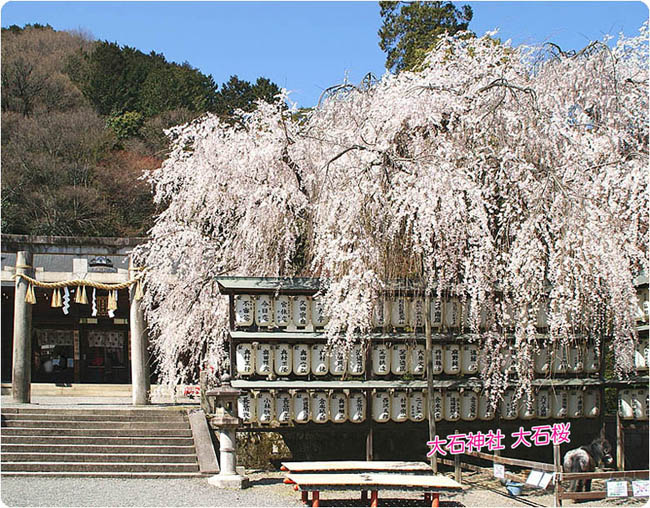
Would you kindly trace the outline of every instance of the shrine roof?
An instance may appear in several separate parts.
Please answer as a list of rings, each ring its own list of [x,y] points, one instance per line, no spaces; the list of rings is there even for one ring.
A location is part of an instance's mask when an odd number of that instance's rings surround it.
[[[320,287],[320,279],[316,278],[302,277],[245,277],[224,276],[215,278],[222,294],[255,293],[267,293],[275,291],[286,293],[316,293]]]

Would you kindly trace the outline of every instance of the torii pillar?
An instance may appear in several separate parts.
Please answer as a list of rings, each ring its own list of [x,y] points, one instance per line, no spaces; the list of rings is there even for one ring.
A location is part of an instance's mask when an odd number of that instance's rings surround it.
[[[15,283],[14,312],[13,343],[12,388],[12,396],[15,401],[21,403],[31,403],[31,359],[32,347],[31,340],[32,306],[25,301],[29,283],[21,277],[17,276]],[[16,255],[15,273],[34,277],[33,260],[33,254],[29,251],[19,251]]]
[[[132,284],[130,288],[130,320],[129,318],[131,341],[131,363],[132,385],[132,393],[133,405],[146,405],[150,403],[149,399],[150,385],[150,375],[148,357],[148,340],[143,312],[141,306],[140,301],[135,299],[136,288],[136,284]],[[131,279],[138,273],[133,264],[132,258],[129,261],[129,273]]]

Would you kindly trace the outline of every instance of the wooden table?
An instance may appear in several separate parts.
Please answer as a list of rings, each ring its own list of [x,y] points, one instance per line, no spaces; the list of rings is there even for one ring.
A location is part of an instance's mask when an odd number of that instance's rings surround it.
[[[308,501],[307,492],[312,491],[312,507],[319,508],[320,490],[354,490],[371,491],[371,507],[376,508],[378,504],[378,490],[424,490],[425,501],[431,500],[431,507],[439,507],[439,492],[444,491],[454,491],[461,490],[462,486],[453,480],[441,475],[422,475],[375,473],[353,473],[299,474],[289,473],[285,481],[294,485],[295,490],[300,490],[303,494],[303,501]]]

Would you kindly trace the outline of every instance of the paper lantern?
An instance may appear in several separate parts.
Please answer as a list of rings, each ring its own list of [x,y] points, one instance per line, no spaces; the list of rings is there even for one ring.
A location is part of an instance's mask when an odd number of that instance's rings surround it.
[[[388,392],[384,391],[375,391],[372,395],[372,416],[374,421],[380,423],[384,423],[389,420],[391,415],[390,406],[390,396]]]
[[[280,376],[286,376],[290,374],[292,369],[292,347],[288,344],[283,343],[275,345],[275,352],[274,365],[275,373]]]
[[[383,344],[373,344],[371,352],[372,356],[372,370],[375,375],[386,375],[390,373],[391,354],[387,345]]]
[[[299,295],[294,297],[292,308],[293,312],[293,322],[296,327],[305,327],[309,324],[310,316],[310,302],[309,297],[303,295]]]
[[[289,325],[291,321],[291,302],[289,296],[285,295],[279,295],[274,297],[273,305],[274,309],[274,324],[279,327],[285,327]]]
[[[246,343],[236,345],[236,369],[238,374],[243,375],[252,375],[254,372],[255,361],[252,344]]]
[[[300,376],[305,376],[309,374],[311,369],[310,368],[311,363],[310,358],[310,349],[308,345],[304,344],[296,344],[293,348],[293,373]]]
[[[254,399],[250,393],[244,392],[238,398],[238,417],[245,423],[251,423],[256,421],[256,408]]]
[[[319,376],[323,376],[327,374],[329,370],[329,361],[326,354],[326,348],[324,344],[315,344],[311,346],[311,370],[313,374]]]
[[[273,314],[272,303],[270,295],[259,295],[256,297],[255,310],[255,321],[258,326],[267,327],[272,325]]]
[[[408,371],[408,348],[406,344],[396,344],[392,346],[391,355],[391,359],[390,363],[391,367],[391,373],[395,375],[405,375]]]

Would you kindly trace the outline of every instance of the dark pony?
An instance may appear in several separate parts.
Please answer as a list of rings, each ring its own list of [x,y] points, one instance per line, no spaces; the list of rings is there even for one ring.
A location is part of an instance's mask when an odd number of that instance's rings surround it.
[[[568,451],[565,455],[563,461],[563,468],[565,473],[593,472],[598,465],[602,463],[606,466],[612,465],[613,461],[611,454],[611,444],[605,439],[599,438],[594,440],[588,445]],[[569,491],[578,492],[584,491],[587,492],[591,490],[591,480],[573,480],[570,484]]]

